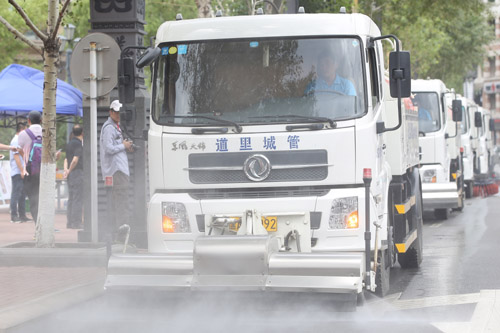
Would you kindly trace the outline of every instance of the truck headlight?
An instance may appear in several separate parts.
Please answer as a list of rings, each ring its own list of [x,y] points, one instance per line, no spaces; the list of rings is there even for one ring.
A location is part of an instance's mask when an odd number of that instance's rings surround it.
[[[329,229],[351,229],[359,227],[358,210],[358,197],[349,197],[334,199],[332,203],[330,211],[329,224]]]
[[[423,182],[426,183],[436,183],[436,170],[434,169],[428,169],[423,172]]]
[[[162,229],[164,233],[187,233],[191,232],[190,227],[189,221],[186,209],[184,204],[175,202],[162,202]]]

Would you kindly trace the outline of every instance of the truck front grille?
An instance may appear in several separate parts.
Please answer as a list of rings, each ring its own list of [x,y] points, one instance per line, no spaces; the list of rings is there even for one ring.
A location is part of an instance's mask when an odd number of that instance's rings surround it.
[[[264,155],[269,161],[271,165],[271,171],[268,177],[260,182],[262,183],[277,182],[291,182],[318,181],[326,179],[328,175],[328,167],[327,154],[326,150],[305,150],[301,151],[244,152],[232,153],[190,154],[188,166],[189,177],[190,181],[195,184],[245,183],[254,183],[245,174],[243,167],[246,160],[251,156],[257,154]]]

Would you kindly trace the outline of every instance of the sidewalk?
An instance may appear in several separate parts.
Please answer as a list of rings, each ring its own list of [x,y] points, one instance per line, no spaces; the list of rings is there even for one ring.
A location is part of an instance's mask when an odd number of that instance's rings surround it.
[[[33,222],[19,223],[10,223],[10,212],[6,209],[0,209],[0,332],[7,332],[28,321],[47,314],[52,313],[76,303],[95,297],[103,292],[106,264],[106,252],[104,248],[93,247],[77,242],[77,234],[78,230],[66,228],[66,216],[62,214],[56,214],[54,223],[57,230],[55,234],[56,248],[46,249],[33,247],[35,226]]]
[[[33,221],[22,223],[10,223],[10,213],[8,209],[0,209],[0,247],[4,247],[13,243],[24,242],[33,242],[33,238],[35,230],[35,225]],[[74,229],[66,229],[66,214],[56,214],[55,217],[54,227],[58,230],[55,234],[55,239],[56,243],[77,243],[77,234],[78,230]],[[31,217],[29,213],[26,214]]]

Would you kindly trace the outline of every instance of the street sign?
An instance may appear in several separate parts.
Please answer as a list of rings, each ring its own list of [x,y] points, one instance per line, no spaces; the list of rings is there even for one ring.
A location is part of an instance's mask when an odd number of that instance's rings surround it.
[[[108,94],[117,84],[117,62],[120,57],[121,52],[120,48],[113,38],[106,34],[102,33],[90,33],[79,41],[74,48],[70,66],[70,72],[73,80],[73,84],[86,95],[90,96],[90,59],[89,55],[90,49],[90,43],[96,43],[96,58],[97,93],[97,97]]]

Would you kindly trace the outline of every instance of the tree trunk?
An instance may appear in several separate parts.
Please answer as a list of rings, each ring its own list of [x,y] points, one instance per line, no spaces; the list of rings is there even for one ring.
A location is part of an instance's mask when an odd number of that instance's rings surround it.
[[[59,60],[59,49],[57,41],[50,38],[44,44],[44,70],[43,109],[42,126],[43,130],[42,145],[42,160],[40,176],[39,208],[36,232],[36,247],[53,247],[55,242],[54,235],[55,203],[56,192],[55,188],[56,168],[55,160],[56,146],[56,101],[57,79],[57,64]],[[48,7],[48,35],[51,36],[59,13],[57,0],[49,0]]]

